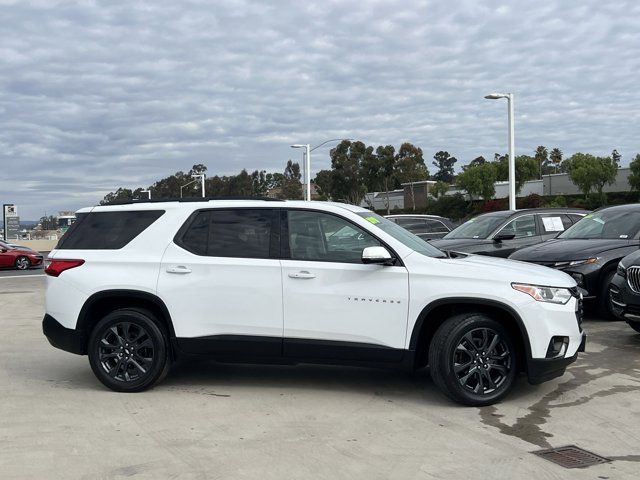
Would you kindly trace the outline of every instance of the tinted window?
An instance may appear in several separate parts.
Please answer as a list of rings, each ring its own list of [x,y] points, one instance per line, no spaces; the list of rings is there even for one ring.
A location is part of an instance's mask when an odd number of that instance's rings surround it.
[[[208,255],[220,257],[263,258],[269,258],[270,254],[271,236],[274,214],[273,210],[261,209],[234,209],[230,210],[211,210],[211,219]]]
[[[288,211],[288,228],[290,253],[291,259],[298,260],[320,261],[350,263],[361,263],[362,250],[369,246],[377,246],[381,244],[373,236],[342,218],[332,215],[318,212],[298,211]]]
[[[506,225],[498,234],[511,234],[515,235],[515,238],[530,237],[536,235],[536,224],[534,215],[525,215],[515,219]]]
[[[614,208],[615,209],[607,209],[587,215],[558,237],[560,238],[579,239],[590,239],[594,238],[605,239],[631,239],[635,237],[640,227],[640,211]]]
[[[182,237],[181,243],[183,247],[192,252],[201,255],[207,255],[209,233],[210,215],[210,211],[205,211],[197,214],[197,215]]]
[[[91,212],[79,218],[62,238],[56,248],[61,249],[84,249],[88,250],[99,249],[119,249],[125,246],[147,228],[165,212],[161,210],[148,211]]]
[[[272,233],[274,222],[274,211],[267,209],[231,209],[227,210],[213,210],[198,212],[177,243],[194,254],[218,257],[253,258],[270,258],[272,249]]]
[[[509,217],[506,215],[500,215],[490,214],[488,215],[482,215],[471,219],[450,232],[443,238],[448,239],[485,239],[504,221]]]
[[[425,219],[424,221],[426,225],[426,233],[446,233],[450,230],[441,222],[437,220],[431,219]]]

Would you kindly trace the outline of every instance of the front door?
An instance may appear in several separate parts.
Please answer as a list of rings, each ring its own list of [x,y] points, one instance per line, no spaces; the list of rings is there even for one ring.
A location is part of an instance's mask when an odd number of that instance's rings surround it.
[[[286,356],[325,359],[375,361],[401,361],[406,336],[408,307],[408,273],[405,267],[363,264],[361,258],[364,247],[382,245],[373,235],[342,217],[323,212],[303,210],[290,210],[283,229],[286,248],[282,264],[284,316],[284,352]]]
[[[489,254],[494,256],[503,257],[507,257],[515,251],[521,248],[539,243],[542,241],[536,221],[535,215],[531,214],[527,214],[516,218],[504,226],[496,235],[516,235],[513,239],[494,241],[492,247],[493,247]]]
[[[188,352],[250,357],[281,356],[283,327],[281,266],[279,259],[279,217],[273,209],[234,209],[203,210],[195,213],[180,231],[175,241],[169,245],[163,257],[158,282],[158,294],[166,304],[172,319],[179,346]]]

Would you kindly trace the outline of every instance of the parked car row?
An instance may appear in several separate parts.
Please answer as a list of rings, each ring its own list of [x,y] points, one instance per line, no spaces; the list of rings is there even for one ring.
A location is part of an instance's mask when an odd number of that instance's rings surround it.
[[[591,213],[583,210],[567,209],[534,209],[483,214],[469,220],[440,239],[429,242],[443,251],[498,256],[545,266],[565,272],[575,280],[585,300],[590,301],[602,318],[617,317],[625,320],[635,330],[640,331],[640,204],[607,207]]]

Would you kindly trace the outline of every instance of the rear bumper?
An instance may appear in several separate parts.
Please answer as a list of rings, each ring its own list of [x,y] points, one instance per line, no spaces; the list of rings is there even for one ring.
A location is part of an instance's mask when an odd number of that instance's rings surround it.
[[[81,355],[86,354],[85,344],[86,345],[84,333],[78,330],[65,328],[54,318],[48,314],[44,316],[42,324],[44,334],[47,338],[50,344],[55,347],[68,352]]]
[[[586,345],[587,335],[583,332],[581,344],[574,355],[570,357],[543,359],[529,359],[528,366],[528,379],[529,383],[534,385],[542,383],[561,376],[565,373],[566,368],[577,359],[578,353],[585,351]]]

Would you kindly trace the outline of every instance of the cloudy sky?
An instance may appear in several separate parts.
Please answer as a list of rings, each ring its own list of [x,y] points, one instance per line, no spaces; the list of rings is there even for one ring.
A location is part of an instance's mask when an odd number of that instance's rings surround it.
[[[156,179],[198,163],[207,164],[210,174],[232,174],[243,168],[281,171],[287,159],[300,156],[287,145],[298,142],[315,144],[337,136],[359,139],[375,145],[410,141],[422,147],[428,160],[437,150],[446,149],[464,163],[477,156],[506,151],[506,102],[482,99],[490,91],[510,91],[516,94],[516,153],[531,153],[537,144],[560,147],[567,155],[577,151],[607,154],[617,147],[626,164],[640,149],[640,2],[608,0],[517,2],[476,1],[353,1],[347,0],[294,2],[229,0],[109,1],[0,0],[0,203],[17,202],[22,219],[38,219],[42,214],[94,204],[116,187],[148,186]],[[328,166],[328,148],[314,152],[314,171]]]

